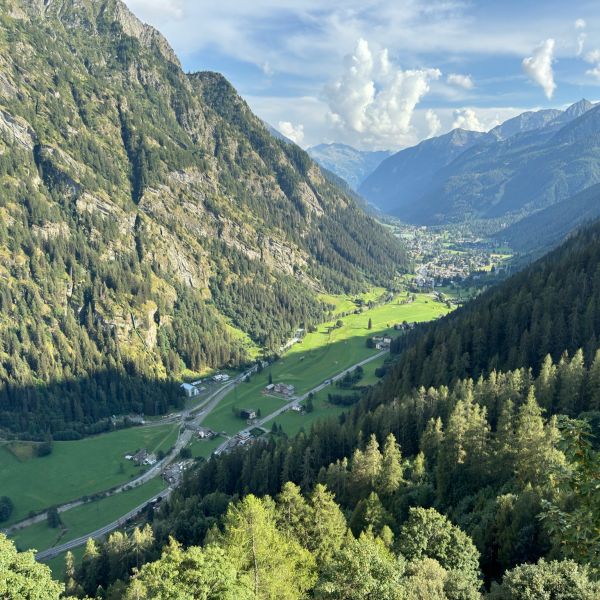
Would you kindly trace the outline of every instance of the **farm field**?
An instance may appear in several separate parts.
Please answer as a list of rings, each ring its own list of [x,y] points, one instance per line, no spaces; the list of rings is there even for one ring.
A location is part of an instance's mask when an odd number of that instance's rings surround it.
[[[160,492],[167,487],[162,478],[157,477],[146,483],[124,492],[98,500],[90,502],[65,512],[60,515],[64,527],[54,529],[49,527],[45,521],[17,531],[12,538],[19,550],[31,549],[44,550],[58,543],[64,543],[98,529],[112,522]]]
[[[385,333],[398,334],[393,329],[394,323],[405,321],[429,321],[450,311],[445,305],[434,301],[430,295],[418,294],[413,304],[398,304],[401,298],[358,314],[352,314],[344,317],[342,327],[329,331],[328,327],[336,322],[331,322],[320,325],[317,332],[307,334],[302,341],[291,347],[282,358],[252,378],[251,382],[236,387],[204,421],[204,425],[216,431],[224,431],[230,434],[237,432],[245,423],[233,413],[233,408],[242,409],[247,408],[259,410],[263,417],[280,407],[286,400],[263,395],[262,391],[268,382],[270,372],[273,381],[295,385],[297,395],[303,394],[330,377],[377,352],[366,347],[366,339],[372,335]],[[369,318],[372,323],[372,330],[367,329]]]
[[[123,458],[126,453],[145,448],[152,452],[167,451],[176,441],[179,425],[171,425],[138,427],[121,430],[75,441],[55,442],[52,454],[45,457],[35,457],[31,444],[20,443],[11,450],[8,445],[0,446],[0,489],[3,495],[9,496],[13,501],[15,508],[10,520],[2,525],[6,527],[27,517],[31,511],[37,512],[73,500],[107,490],[128,481],[143,471]]]
[[[195,439],[189,447],[192,453],[192,457],[195,458],[201,457],[204,458],[208,458],[217,447],[225,441],[225,438],[219,436],[210,440],[203,440]]]
[[[293,411],[289,411],[266,423],[265,426],[268,429],[272,427],[274,423],[282,427],[283,431],[289,436],[293,436],[303,429],[308,432],[315,422],[337,416],[350,408],[331,404],[327,400],[328,393],[345,394],[355,393],[350,390],[339,389],[335,385],[331,385],[313,396],[313,412],[301,414]],[[376,384],[380,379],[375,375],[375,370],[383,364],[386,357],[382,357],[364,366],[364,376],[359,385],[363,386]],[[305,400],[300,404],[306,404]]]

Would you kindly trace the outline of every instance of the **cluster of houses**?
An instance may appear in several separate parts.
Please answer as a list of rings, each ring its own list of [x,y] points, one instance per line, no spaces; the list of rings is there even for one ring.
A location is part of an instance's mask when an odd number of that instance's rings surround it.
[[[398,323],[394,324],[394,329],[398,331],[406,331],[413,330],[416,326],[416,322],[404,322],[402,323]]]
[[[126,427],[138,425],[144,425],[146,421],[145,420],[143,415],[139,414],[130,414],[123,416],[118,416],[112,415],[111,420],[112,426],[116,428],[122,426],[126,426]]]
[[[294,396],[295,391],[295,387],[292,385],[281,383],[272,383],[263,388],[263,394],[274,395],[279,396],[285,398],[290,398]]]
[[[190,398],[198,396],[202,392],[207,389],[202,385],[206,382],[203,380],[199,380],[189,383],[182,383],[180,386],[181,391],[186,397]],[[216,383],[224,383],[230,381],[230,375],[223,373],[218,373],[209,379]]]
[[[192,421],[186,424],[186,428],[192,431],[196,434],[198,438],[202,440],[206,440],[211,439],[217,436],[217,433],[211,429],[197,424]]]
[[[155,454],[149,453],[146,449],[142,449],[134,454],[129,454],[125,455],[125,459],[131,461],[135,464],[139,466],[154,466],[157,462],[157,458]]]
[[[179,463],[174,463],[166,467],[162,474],[163,479],[171,486],[177,486],[181,482],[186,466],[186,462],[177,462]]]

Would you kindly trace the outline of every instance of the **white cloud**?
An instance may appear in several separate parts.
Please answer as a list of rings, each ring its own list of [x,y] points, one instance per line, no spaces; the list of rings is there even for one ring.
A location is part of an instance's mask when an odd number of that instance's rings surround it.
[[[551,99],[556,88],[552,66],[555,43],[554,39],[550,38],[546,40],[535,49],[532,56],[524,59],[522,62],[523,69],[530,79],[542,87],[547,98]]]
[[[454,121],[452,125],[452,129],[459,128],[472,131],[485,131],[488,129],[479,119],[474,109],[470,108],[464,108],[462,109],[458,109],[454,111]]]
[[[413,136],[412,119],[416,107],[422,98],[430,90],[430,82],[439,78],[442,73],[437,69],[425,69],[403,70],[391,63],[386,49],[374,56],[367,41],[361,38],[358,42],[354,53],[345,59],[345,68],[341,77],[326,89],[326,97],[329,105],[331,121],[341,130],[359,133],[365,142],[371,144],[398,145],[405,138]]]
[[[428,126],[428,137],[434,137],[441,131],[442,125],[440,119],[436,113],[432,110],[428,109],[425,114],[425,119]]]
[[[446,80],[448,84],[458,86],[468,90],[472,89],[474,87],[474,83],[470,75],[465,75],[453,73],[454,74],[449,74]]]
[[[165,19],[182,19],[184,12],[183,0],[127,0],[127,4],[132,11],[143,20],[151,22],[155,22]]]
[[[587,34],[584,30],[586,29],[587,25],[584,19],[578,18],[574,23],[575,29],[580,31],[577,40],[577,51],[576,53],[579,57],[583,52],[585,42],[587,38]]]
[[[587,53],[584,58],[587,63],[593,65],[593,67],[587,70],[586,74],[594,77],[600,81],[600,50],[596,49]]]
[[[268,77],[269,77],[273,76],[275,72],[274,71],[269,62],[270,61],[265,61],[261,66],[261,68],[264,74]]]
[[[295,125],[289,121],[279,121],[278,126],[279,131],[285,136],[297,144],[301,144],[304,139],[304,126],[301,124]]]

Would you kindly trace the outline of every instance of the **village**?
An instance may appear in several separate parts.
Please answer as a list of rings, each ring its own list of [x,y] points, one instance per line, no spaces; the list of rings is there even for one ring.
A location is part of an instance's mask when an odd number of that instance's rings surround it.
[[[465,227],[454,229],[450,227],[442,228],[408,225],[394,221],[394,233],[402,239],[415,265],[415,275],[412,283],[417,290],[432,290],[436,287],[460,284],[477,273],[488,272],[493,269],[502,269],[506,250],[501,248],[499,243],[474,234]]]

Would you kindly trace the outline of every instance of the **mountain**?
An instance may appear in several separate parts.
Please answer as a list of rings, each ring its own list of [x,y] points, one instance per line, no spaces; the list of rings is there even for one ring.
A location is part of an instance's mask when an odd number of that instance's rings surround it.
[[[455,152],[444,165],[438,163],[427,171],[428,177],[417,180],[410,178],[405,186],[402,176],[395,178],[393,172],[386,168],[397,156],[399,161],[411,150],[415,153],[417,148],[405,150],[384,162],[365,182],[360,190],[362,195],[382,208],[410,222],[428,224],[455,222],[473,219],[492,219],[499,223],[510,222],[571,196],[600,181],[600,172],[597,166],[600,153],[598,119],[600,107],[583,100],[557,115],[554,110],[527,113],[509,121],[488,134],[481,134],[475,143],[470,143],[463,152]]]
[[[517,134],[539,129],[557,120],[564,112],[556,109],[546,109],[537,111],[528,111],[508,120],[488,132],[502,141]]]
[[[322,144],[308,148],[307,152],[318,164],[332,172],[347,182],[353,190],[357,190],[366,177],[376,169],[382,161],[392,154],[390,151],[361,151],[347,145],[335,144]]]
[[[416,146],[402,150],[382,162],[359,186],[359,193],[386,213],[401,215],[404,207],[409,206],[412,202],[427,185],[431,178],[438,170],[452,162],[455,158],[484,138],[486,134],[460,129],[455,129],[447,134],[426,140]]]
[[[211,72],[185,74],[166,40],[154,29],[141,23],[119,0],[0,0],[0,177],[3,190],[0,207],[0,427],[37,436],[49,431],[64,437],[87,433],[107,424],[109,416],[133,411],[155,414],[177,399],[173,380],[186,372],[247,362],[251,347],[274,352],[298,326],[320,321],[328,309],[317,297],[320,291],[353,293],[374,284],[388,285],[407,261],[395,238],[364,213],[348,195],[330,183],[310,157],[297,146],[276,140],[222,76]]]
[[[508,227],[497,232],[494,237],[517,252],[525,254],[543,254],[562,242],[566,237],[579,228],[600,218],[600,184],[596,184],[569,198],[556,203],[521,220]]]

